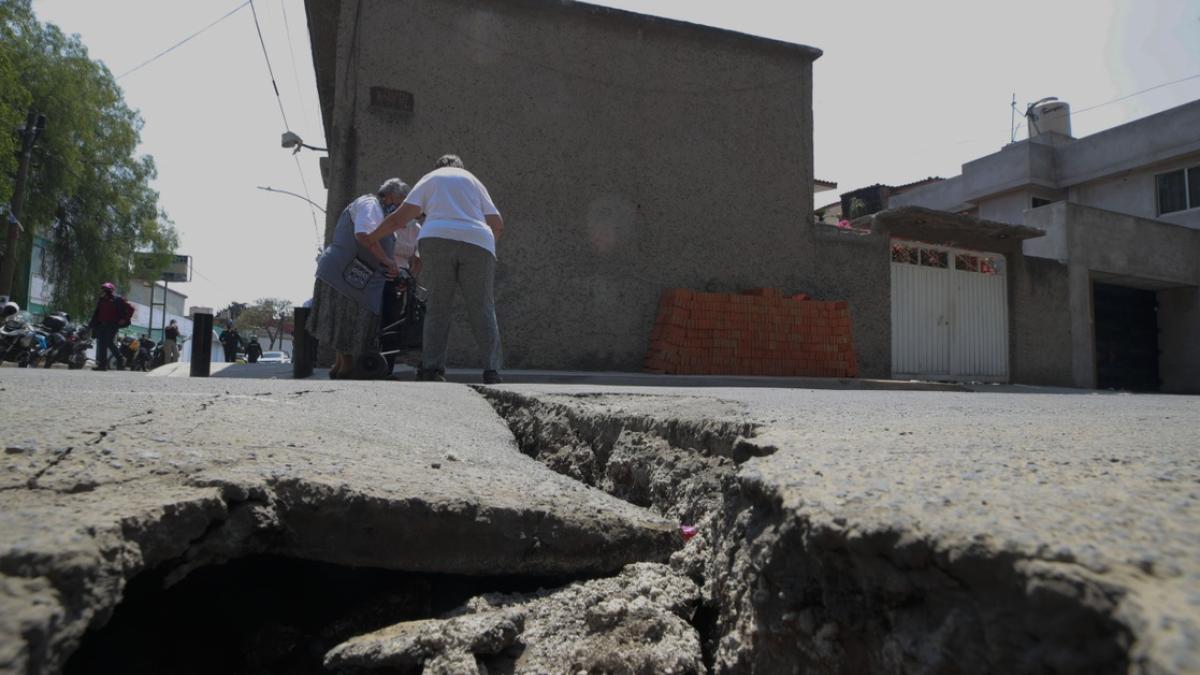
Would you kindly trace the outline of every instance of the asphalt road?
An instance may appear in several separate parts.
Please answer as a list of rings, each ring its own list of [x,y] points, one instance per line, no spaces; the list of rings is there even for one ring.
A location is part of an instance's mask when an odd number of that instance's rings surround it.
[[[1136,627],[1138,658],[1170,672],[1200,671],[1200,398],[1004,388],[993,393],[724,388],[609,387],[592,385],[508,385],[502,388],[600,416],[748,425],[755,430],[745,439],[766,454],[741,464],[739,477],[806,522],[855,537],[882,531],[903,533],[943,552],[982,550],[1116,590],[1123,622]],[[587,541],[597,522],[614,534],[596,542],[644,541],[650,551],[667,524],[548,472],[518,453],[505,425],[476,392],[457,384],[158,378],[138,374],[4,369],[0,370],[0,434],[6,449],[0,480],[7,551],[0,551],[0,563],[36,549],[69,551],[74,557],[45,563],[77,566],[87,554],[80,528],[128,528],[133,514],[205,495],[204,490],[306,479],[328,491],[372,504],[409,505],[407,495],[418,494],[436,505],[430,513],[477,527],[481,510],[520,512],[532,499],[541,513],[563,508],[565,541]],[[331,561],[366,561],[348,532],[345,551],[315,550],[313,541],[292,541],[293,551]],[[544,550],[547,566],[568,565],[569,551],[551,546]],[[161,498],[147,497],[146,485],[159,485]],[[496,558],[520,563],[499,547]],[[28,633],[28,626],[13,624],[2,629]],[[401,545],[381,553],[406,555]],[[111,574],[135,573],[136,564]]]

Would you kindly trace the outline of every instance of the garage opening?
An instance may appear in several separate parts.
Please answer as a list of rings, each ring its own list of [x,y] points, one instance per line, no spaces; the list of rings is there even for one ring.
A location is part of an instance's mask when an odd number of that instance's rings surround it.
[[[1134,391],[1158,391],[1161,384],[1159,376],[1159,335],[1157,295],[1155,291],[1098,283],[1093,283],[1093,291],[1097,386],[1102,389],[1116,389]]]

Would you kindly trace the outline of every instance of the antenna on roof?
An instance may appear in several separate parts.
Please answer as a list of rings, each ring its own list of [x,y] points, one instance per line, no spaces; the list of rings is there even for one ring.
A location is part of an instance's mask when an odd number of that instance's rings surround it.
[[[1016,131],[1016,122],[1015,122],[1017,107],[1015,91],[1012,96],[1010,108],[1011,112],[1010,117],[1010,143],[1015,143]]]

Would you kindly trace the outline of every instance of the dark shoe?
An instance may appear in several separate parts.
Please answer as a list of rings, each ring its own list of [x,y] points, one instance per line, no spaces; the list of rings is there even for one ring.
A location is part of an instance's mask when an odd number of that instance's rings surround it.
[[[483,383],[487,385],[502,384],[503,380],[497,370],[487,370],[483,372]]]
[[[434,382],[445,382],[444,371],[437,369],[426,369],[422,368],[417,371],[417,381]]]
[[[335,370],[331,369],[328,373],[328,377],[332,380],[341,379],[341,375]]]
[[[107,372],[108,370],[109,369],[105,367],[95,366],[91,370],[96,371]]]

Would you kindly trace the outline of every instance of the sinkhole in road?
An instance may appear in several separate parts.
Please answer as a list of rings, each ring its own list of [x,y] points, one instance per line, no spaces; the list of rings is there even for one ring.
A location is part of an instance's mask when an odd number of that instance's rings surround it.
[[[210,675],[214,673],[257,673],[328,674],[321,661],[327,651],[346,639],[399,622],[433,617],[457,607],[470,598],[484,592],[525,593],[566,583],[564,579],[529,577],[478,577],[402,572],[372,568],[358,568],[270,555],[258,555],[197,569],[177,584],[164,588],[168,569],[141,573],[128,584],[123,600],[105,627],[88,633],[63,670],[68,675],[119,673],[126,675]]]

